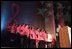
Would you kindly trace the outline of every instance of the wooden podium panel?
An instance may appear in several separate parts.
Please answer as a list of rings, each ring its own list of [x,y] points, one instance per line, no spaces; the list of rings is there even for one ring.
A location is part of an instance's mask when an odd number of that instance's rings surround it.
[[[62,26],[64,27],[61,27],[59,34],[59,38],[60,42],[59,40],[60,44],[60,48],[70,48],[70,43],[69,39],[68,30],[66,26]]]

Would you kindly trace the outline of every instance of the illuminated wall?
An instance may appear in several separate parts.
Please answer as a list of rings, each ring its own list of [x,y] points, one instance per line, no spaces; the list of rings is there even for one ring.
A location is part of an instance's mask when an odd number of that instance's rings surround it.
[[[8,18],[10,14],[10,10],[9,12],[10,8],[9,10],[9,3],[11,2],[7,2],[3,1],[1,3],[1,31],[5,29],[6,27]]]
[[[54,10],[53,7],[54,9],[53,1],[49,1],[46,5],[47,10],[48,9],[45,14],[45,28],[47,32],[53,35],[56,40],[55,28],[55,20],[54,16],[55,18],[54,14]]]

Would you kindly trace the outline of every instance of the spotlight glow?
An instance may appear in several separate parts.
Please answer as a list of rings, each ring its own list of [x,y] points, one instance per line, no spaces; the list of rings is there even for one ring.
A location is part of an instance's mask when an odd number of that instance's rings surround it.
[[[1,19],[1,32],[5,27],[5,22],[6,24],[5,17],[6,16],[2,16]]]

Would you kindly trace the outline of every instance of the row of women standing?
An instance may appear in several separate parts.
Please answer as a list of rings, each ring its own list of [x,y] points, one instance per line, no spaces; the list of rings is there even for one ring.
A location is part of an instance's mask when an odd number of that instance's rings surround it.
[[[21,42],[20,47],[25,48],[46,48],[51,47],[49,48],[54,47],[55,41],[55,40],[52,36],[52,35],[47,33],[45,30],[38,28],[30,27],[30,26],[25,24],[21,25],[18,25],[14,24],[12,25],[8,25],[7,27],[7,31],[11,33],[12,34],[19,34],[20,38],[20,44]]]

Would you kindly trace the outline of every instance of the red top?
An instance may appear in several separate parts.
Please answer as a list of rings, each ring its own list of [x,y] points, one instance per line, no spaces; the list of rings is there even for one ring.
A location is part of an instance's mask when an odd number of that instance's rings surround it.
[[[11,33],[16,33],[15,30],[16,29],[14,25],[12,25],[11,29]]]
[[[36,34],[35,38],[36,42],[39,42],[39,33],[36,29],[35,31],[35,36]]]
[[[17,31],[20,35],[21,30],[20,32],[21,26],[18,26],[17,29]]]
[[[39,34],[39,40],[44,40],[43,37],[43,33],[41,31]]]
[[[41,32],[39,33],[40,35],[40,40],[44,40],[45,42],[45,36],[46,36],[45,32]]]
[[[29,36],[29,31],[28,26],[25,26],[24,31],[25,29],[25,36],[26,34],[28,38]]]
[[[20,29],[20,35],[23,35],[21,36],[25,35],[25,31],[24,26],[21,26]]]
[[[34,30],[30,30],[30,39],[35,39],[35,35],[36,37],[35,32]]]

